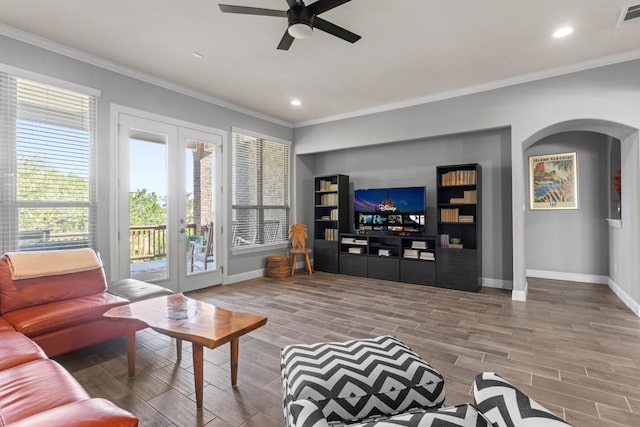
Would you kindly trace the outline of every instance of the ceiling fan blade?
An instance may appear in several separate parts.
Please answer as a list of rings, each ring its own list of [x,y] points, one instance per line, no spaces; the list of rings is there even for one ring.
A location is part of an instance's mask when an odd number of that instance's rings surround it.
[[[286,0],[286,1],[290,8],[292,8],[298,5],[299,4],[298,0]]]
[[[294,36],[293,38],[288,32],[288,30],[285,30],[285,32],[278,46],[277,45],[277,49],[282,50],[288,50],[292,44],[294,40]]]
[[[318,15],[322,13],[332,9],[352,0],[319,0],[312,4],[307,6],[307,9],[314,15]]]
[[[313,24],[314,28],[316,28],[340,38],[349,42],[354,43],[362,37],[330,22],[316,16],[314,19]]]
[[[260,8],[240,6],[223,4],[219,4],[220,12],[229,13],[243,14],[254,15],[269,16],[280,17],[287,17],[287,11],[281,11],[277,10]]]

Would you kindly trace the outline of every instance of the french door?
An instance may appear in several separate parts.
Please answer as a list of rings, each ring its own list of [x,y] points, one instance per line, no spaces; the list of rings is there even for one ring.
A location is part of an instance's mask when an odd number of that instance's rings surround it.
[[[118,189],[118,277],[129,277],[162,285],[176,292],[185,292],[221,283],[220,234],[221,224],[215,212],[222,212],[220,192],[221,186],[221,151],[224,138],[222,131],[184,126],[180,124],[123,113],[118,114],[119,179]]]

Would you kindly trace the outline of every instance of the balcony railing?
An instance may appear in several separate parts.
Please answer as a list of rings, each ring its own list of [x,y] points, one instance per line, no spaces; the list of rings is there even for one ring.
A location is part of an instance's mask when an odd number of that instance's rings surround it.
[[[166,232],[166,225],[157,225],[153,226],[133,226],[129,228],[130,258],[133,261],[148,260],[166,257],[166,249],[167,245]],[[194,235],[196,230],[196,224],[188,224],[186,228],[188,235]]]
[[[130,227],[129,234],[130,260],[137,261],[156,259],[166,257],[167,241],[167,225],[137,226]],[[28,230],[20,231],[19,236],[19,250],[24,251],[81,248],[84,247],[89,247],[89,237],[87,233],[53,233],[49,230],[41,229],[43,230]],[[196,229],[196,224],[188,224],[186,228],[187,235],[195,235]]]

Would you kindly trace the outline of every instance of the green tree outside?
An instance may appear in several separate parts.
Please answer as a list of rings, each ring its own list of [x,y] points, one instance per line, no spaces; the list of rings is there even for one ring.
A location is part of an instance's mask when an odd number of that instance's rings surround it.
[[[133,226],[153,226],[166,224],[166,201],[165,197],[158,196],[155,192],[150,192],[146,189],[139,189],[129,193],[129,201],[130,223]]]
[[[17,202],[24,202],[89,202],[89,186],[87,180],[74,174],[61,172],[45,163],[43,159],[36,157],[31,157],[18,160],[17,175]],[[49,229],[53,233],[88,233],[88,207],[40,207],[26,208],[22,207],[19,211],[20,230]]]

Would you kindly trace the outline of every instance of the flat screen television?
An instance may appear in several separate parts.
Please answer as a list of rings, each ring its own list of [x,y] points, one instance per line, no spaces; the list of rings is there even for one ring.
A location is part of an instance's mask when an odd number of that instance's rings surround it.
[[[425,187],[404,187],[398,188],[358,189],[354,193],[355,229],[360,232],[376,234],[392,234],[396,233],[407,234],[423,234],[425,225]]]

